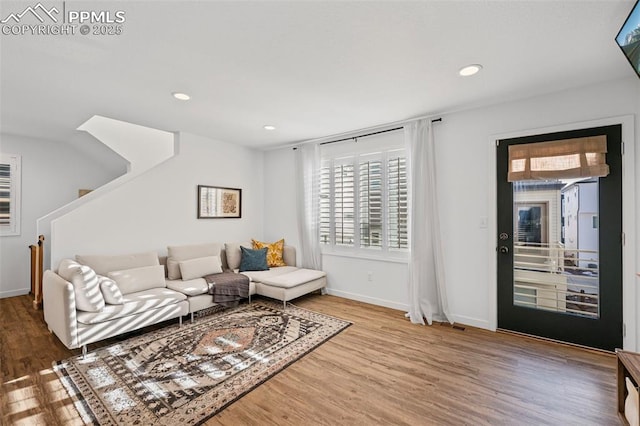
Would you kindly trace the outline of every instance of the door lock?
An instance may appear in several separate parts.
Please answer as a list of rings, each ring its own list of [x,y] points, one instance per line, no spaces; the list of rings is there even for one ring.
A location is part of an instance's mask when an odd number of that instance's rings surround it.
[[[500,246],[499,249],[500,253],[507,254],[509,253],[509,248],[506,246]]]

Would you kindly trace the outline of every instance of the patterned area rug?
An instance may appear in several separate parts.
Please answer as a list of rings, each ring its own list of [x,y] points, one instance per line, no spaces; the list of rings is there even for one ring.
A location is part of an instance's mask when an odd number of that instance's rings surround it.
[[[279,304],[260,301],[212,314],[198,320],[193,324],[171,326],[91,352],[84,359],[80,356],[54,363],[54,368],[72,398],[86,423],[103,425],[130,424],[185,425],[202,423],[263,382],[349,326],[348,322],[288,304],[284,312]]]

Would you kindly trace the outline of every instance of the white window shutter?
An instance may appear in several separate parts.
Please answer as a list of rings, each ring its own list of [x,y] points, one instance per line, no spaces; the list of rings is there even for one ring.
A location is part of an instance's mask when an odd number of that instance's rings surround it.
[[[334,166],[334,228],[335,244],[340,245],[353,246],[355,235],[355,189],[354,166],[351,162],[351,164],[339,164]]]

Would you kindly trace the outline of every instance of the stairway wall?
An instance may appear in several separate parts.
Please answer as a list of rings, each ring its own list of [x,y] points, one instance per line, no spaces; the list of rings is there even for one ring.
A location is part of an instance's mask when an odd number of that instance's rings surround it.
[[[263,153],[255,150],[186,133],[179,133],[177,139],[177,155],[172,158],[103,195],[54,220],[51,225],[51,265],[56,268],[61,259],[79,254],[122,254],[153,250],[165,256],[167,245],[175,245],[208,242],[244,241],[250,238],[263,238]],[[242,189],[242,219],[197,219],[197,188],[198,184]]]

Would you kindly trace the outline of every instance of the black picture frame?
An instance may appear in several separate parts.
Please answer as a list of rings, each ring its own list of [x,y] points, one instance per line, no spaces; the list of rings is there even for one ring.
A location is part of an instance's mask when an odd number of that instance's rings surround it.
[[[232,188],[203,185],[197,185],[197,219],[218,219],[241,218],[242,208],[242,190],[238,188]]]

